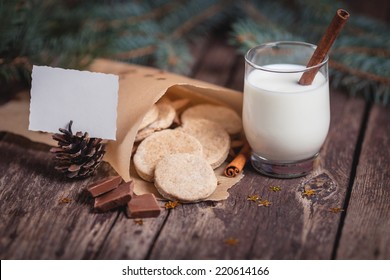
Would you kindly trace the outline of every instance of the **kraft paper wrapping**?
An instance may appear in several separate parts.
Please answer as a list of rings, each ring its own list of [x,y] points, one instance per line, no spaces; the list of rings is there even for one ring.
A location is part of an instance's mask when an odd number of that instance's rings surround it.
[[[172,100],[180,98],[189,98],[192,105],[202,103],[212,103],[227,106],[235,110],[241,115],[242,105],[242,94],[236,91],[153,68],[116,62],[100,59],[92,64],[89,71],[115,74],[119,76],[119,90],[117,114],[117,128],[116,141],[108,141],[104,160],[108,162],[125,181],[135,180],[135,194],[152,193],[161,198],[153,184],[141,180],[131,165],[131,153],[138,128],[145,114],[163,95]],[[39,142],[54,146],[56,142],[52,140],[51,134],[28,131],[29,107],[29,96],[23,93],[13,100],[0,107],[0,131],[8,131],[28,138],[33,141]],[[229,195],[227,190],[239,181],[243,176],[242,174],[234,178],[223,177],[223,166],[215,170],[219,183],[217,189],[207,200],[216,201],[226,199]]]

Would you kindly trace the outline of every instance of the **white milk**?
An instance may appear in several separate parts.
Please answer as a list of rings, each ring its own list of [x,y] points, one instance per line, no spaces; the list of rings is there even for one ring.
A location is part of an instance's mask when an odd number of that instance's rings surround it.
[[[243,123],[247,139],[254,153],[268,160],[281,161],[296,161],[310,158],[318,152],[324,142],[328,132],[330,120],[329,97],[329,85],[323,74],[318,72],[312,84],[308,86],[303,86],[298,83],[302,73],[278,73],[254,70],[247,76],[244,86]],[[302,70],[305,66],[284,64],[272,64],[265,67],[277,70]]]

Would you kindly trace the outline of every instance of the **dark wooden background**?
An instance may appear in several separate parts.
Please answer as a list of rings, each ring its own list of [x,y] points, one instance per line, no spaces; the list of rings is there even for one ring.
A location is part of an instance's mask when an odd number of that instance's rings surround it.
[[[125,217],[124,211],[114,211],[102,214],[93,213],[90,199],[81,191],[91,182],[115,172],[105,163],[94,178],[73,181],[60,178],[53,168],[52,156],[47,145],[35,143],[16,135],[0,131],[0,259],[390,259],[390,108],[367,103],[363,99],[351,98],[341,91],[331,91],[331,125],[329,134],[321,153],[320,166],[309,176],[297,179],[281,180],[268,178],[255,173],[249,164],[245,169],[245,176],[240,183],[230,190],[230,197],[225,201],[181,205],[172,210],[164,210],[158,218],[145,219],[142,226]],[[243,59],[226,41],[226,34],[215,34],[193,46],[196,62],[193,68],[192,77],[241,91],[243,83]],[[247,200],[247,195],[257,194],[271,201],[271,207],[259,207],[254,203]],[[316,196],[306,197],[301,194],[308,185],[317,191]],[[270,192],[269,186],[281,186],[282,192]],[[333,213],[329,210],[333,207],[344,208],[343,212]],[[61,203],[61,198],[71,198],[71,203]],[[237,244],[226,244],[229,239],[237,241]]]

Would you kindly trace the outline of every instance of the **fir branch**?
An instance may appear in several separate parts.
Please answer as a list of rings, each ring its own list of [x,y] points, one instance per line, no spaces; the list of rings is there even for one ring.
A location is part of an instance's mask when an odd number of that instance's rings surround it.
[[[231,3],[233,1],[223,1],[221,2],[216,4],[208,8],[200,13],[189,19],[180,26],[175,30],[173,32],[171,36],[172,37],[180,37],[187,33],[194,28],[205,21],[209,18],[226,9],[226,5]]]
[[[330,20],[326,15],[332,16],[335,10],[344,5],[336,0],[320,0],[315,2],[308,0],[264,0],[260,1],[250,0],[238,3],[231,0],[147,0],[143,1],[87,0],[17,0],[0,2],[0,83],[7,83],[11,81],[28,81],[32,63],[63,67],[82,68],[96,57],[109,57],[135,63],[153,63],[158,67],[175,72],[188,73],[192,62],[188,42],[195,39],[201,32],[208,32],[213,28],[233,18],[231,42],[243,53],[257,44],[277,40],[302,40],[314,43],[318,41]],[[388,31],[389,26],[366,17],[352,15],[341,36],[336,42],[331,54],[330,67],[333,85],[345,85],[354,96],[358,92],[370,99],[384,103],[390,100],[389,78],[390,74],[390,35]]]
[[[355,68],[349,67],[348,66],[344,64],[331,59],[330,61],[329,59],[329,66],[333,68],[338,71],[367,80],[368,80],[382,84],[386,86],[390,86],[390,77],[385,77],[377,75],[374,74],[369,72],[360,70]]]
[[[341,35],[336,42],[330,55],[333,58],[330,63],[332,85],[342,85],[353,95],[362,95],[369,100],[373,100],[385,104],[389,101],[390,89],[389,81],[390,73],[390,36],[387,25],[377,21],[356,15],[352,15]],[[237,20],[233,25],[232,44],[237,45],[243,54],[252,46],[271,41],[291,39],[315,43],[318,42],[331,19],[323,15],[333,16],[335,11],[344,5],[336,0],[320,0],[315,3],[309,0],[279,1],[264,0],[260,2],[250,0],[248,4],[242,6],[242,10],[247,14],[246,19]],[[273,8],[277,7],[282,3],[283,7]]]
[[[269,24],[275,27],[277,26],[265,16],[264,16],[262,12],[255,7],[251,2],[247,1],[243,4],[243,6],[242,7],[247,16],[248,16],[256,22],[256,23],[261,24]]]
[[[14,58],[10,61],[9,60],[4,58],[0,58],[0,65],[3,64],[5,64],[15,66],[23,66],[31,68],[33,66],[28,58],[28,57],[23,56],[19,56]]]
[[[353,46],[350,46],[346,47],[340,47],[333,51],[335,53],[362,53],[368,55],[374,56],[378,56],[390,59],[390,51],[389,49],[379,48],[359,47]]]
[[[156,46],[154,45],[149,45],[151,46],[140,47],[142,48],[133,49],[129,51],[112,55],[111,57],[118,59],[127,60],[136,58],[146,56],[152,55],[156,50]]]
[[[112,27],[118,27],[126,24],[127,25],[134,25],[145,21],[156,20],[160,18],[169,13],[174,12],[178,5],[180,5],[179,1],[169,1],[160,6],[154,7],[149,11],[146,12],[146,13],[128,17],[128,18],[121,19],[117,19],[106,21],[106,23],[110,25]]]

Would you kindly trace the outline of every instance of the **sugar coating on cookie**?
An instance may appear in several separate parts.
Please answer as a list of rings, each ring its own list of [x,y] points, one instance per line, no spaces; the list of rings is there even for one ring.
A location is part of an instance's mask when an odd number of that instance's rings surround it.
[[[215,122],[222,126],[230,135],[234,135],[240,133],[242,129],[242,121],[239,115],[233,110],[227,107],[208,104],[201,104],[189,108],[182,113],[181,118],[182,123],[185,123],[188,119],[195,118],[207,119]]]
[[[173,122],[176,115],[176,112],[173,106],[168,103],[158,103],[154,106],[158,109],[158,116],[156,120],[147,126],[141,129],[139,129],[137,133],[135,138],[135,142],[138,142],[143,140],[151,135],[156,131],[162,130],[167,128],[172,125]]]
[[[135,168],[140,177],[146,181],[153,182],[155,166],[164,156],[177,153],[187,153],[202,156],[202,146],[198,140],[189,134],[176,130],[167,129],[157,132],[156,132],[141,142],[133,158]]]
[[[211,166],[214,169],[218,167],[224,162],[228,155],[230,147],[230,139],[229,135],[224,128],[217,123],[206,119],[193,119],[189,118],[182,126],[177,129],[180,130],[193,136],[202,144],[204,157]]]
[[[176,114],[176,112],[173,106],[168,103],[157,103],[156,105],[158,109],[158,116],[157,120],[149,125],[148,127],[153,128],[157,130],[159,130],[167,128],[172,124]]]
[[[157,163],[155,170],[155,186],[162,196],[170,200],[182,202],[197,202],[205,199],[211,195],[215,190],[218,182],[213,170],[204,157],[197,155],[179,153],[166,156]]]
[[[159,115],[159,111],[157,106],[154,103],[153,105],[146,113],[140,125],[139,126],[138,130],[140,130],[146,127],[157,120]]]
[[[146,127],[138,131],[135,137],[135,142],[139,142],[143,140],[153,134],[156,130],[155,128]]]

